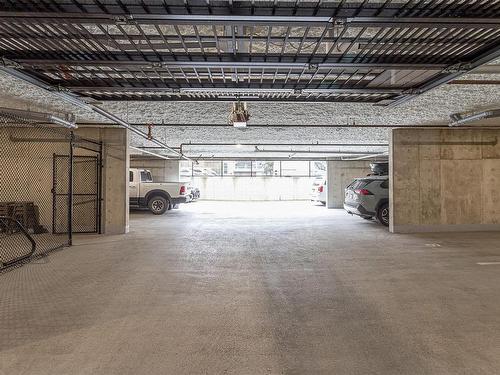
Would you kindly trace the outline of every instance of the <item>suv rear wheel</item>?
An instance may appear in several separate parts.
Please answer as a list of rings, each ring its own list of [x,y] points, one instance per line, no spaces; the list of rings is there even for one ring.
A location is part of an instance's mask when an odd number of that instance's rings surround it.
[[[166,212],[169,206],[169,202],[164,197],[160,196],[153,196],[148,202],[148,207],[151,212],[156,215],[160,215]]]
[[[379,207],[377,211],[377,215],[376,215],[379,222],[385,226],[389,226],[389,205],[388,203],[384,203]]]

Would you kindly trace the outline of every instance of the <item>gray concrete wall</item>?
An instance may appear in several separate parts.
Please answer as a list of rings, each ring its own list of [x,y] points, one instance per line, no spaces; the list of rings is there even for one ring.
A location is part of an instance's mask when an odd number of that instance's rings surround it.
[[[103,206],[102,214],[103,232],[106,234],[120,234],[127,233],[129,229],[129,207],[128,172],[129,168],[128,145],[128,132],[122,128],[99,127],[95,126],[89,126],[87,127],[80,127],[76,132],[76,134],[86,138],[103,142]]]
[[[358,161],[328,161],[327,182],[327,208],[343,208],[344,196],[344,189],[352,182],[354,178],[363,177],[370,173],[370,161],[362,160]]]
[[[500,144],[496,141],[500,136],[500,130],[442,129],[400,129],[393,129],[391,140],[390,162],[390,203],[391,221],[390,230],[396,233],[450,231],[475,231],[500,230]]]
[[[142,168],[150,170],[153,176],[154,181],[161,182],[175,182],[179,181],[179,161],[175,160],[155,159],[147,158],[143,158],[135,156],[130,156],[130,168]]]

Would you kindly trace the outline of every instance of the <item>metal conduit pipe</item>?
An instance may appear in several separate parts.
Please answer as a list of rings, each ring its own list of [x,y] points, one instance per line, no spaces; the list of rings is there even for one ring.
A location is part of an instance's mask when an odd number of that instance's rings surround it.
[[[356,157],[351,158],[349,157],[341,157],[341,160],[344,161],[353,161],[362,160],[380,157],[388,157],[388,154],[386,153],[378,153],[380,154],[367,155]]]
[[[309,143],[285,143],[253,142],[226,142],[228,143],[220,142],[188,142],[186,143],[181,143],[181,146],[330,146],[334,147],[351,146],[357,147],[356,146],[386,147],[390,145],[387,143],[321,143],[317,142]]]
[[[500,117],[500,109],[494,109],[477,113],[468,115],[464,115],[459,113],[457,113],[450,115],[451,121],[449,125],[451,127],[458,126],[467,123],[484,119],[488,119],[493,118]]]
[[[148,134],[132,126],[118,117],[107,111],[93,104],[89,104],[89,108],[95,112],[111,120],[120,126],[121,126],[140,136],[145,139],[150,141],[180,157],[181,158],[189,161],[193,161],[193,160],[183,155],[182,152],[177,151],[171,147],[160,141],[154,138],[149,138]]]
[[[151,155],[155,157],[167,160],[172,160],[172,159],[164,155],[158,154],[154,152],[148,151],[147,150],[132,146],[129,146],[131,150],[132,149],[149,155]],[[175,160],[177,160],[176,158]]]
[[[312,155],[310,156],[295,156],[291,158],[284,156],[263,156],[265,157],[257,156],[247,156],[243,157],[239,156],[198,156],[194,155],[190,158],[196,158],[197,161],[335,161],[342,160],[342,157],[337,155],[323,156]],[[172,158],[169,160],[181,160],[178,158]],[[149,158],[145,154],[142,158]],[[377,157],[377,155],[370,155],[370,157]],[[343,158],[350,158],[348,155]],[[353,156],[354,158],[358,156]],[[138,155],[135,156],[138,158]]]
[[[374,152],[361,152],[363,151],[358,152],[350,150],[342,151],[317,150],[274,150],[258,149],[256,146],[255,152],[262,153],[274,153],[297,154],[316,154],[339,155],[375,155],[380,154],[380,151]]]
[[[229,143],[207,142],[191,142],[187,143],[181,143],[179,147],[180,152],[182,153],[186,146],[229,146],[233,146],[237,147],[242,146],[275,146],[308,147],[387,147],[390,145],[387,143],[274,143],[258,142],[250,143],[246,142],[238,143]]]
[[[0,113],[5,113],[10,115],[41,122],[55,124],[71,129],[76,129],[77,125],[73,122],[66,119],[64,119],[53,114],[47,113],[24,110],[8,108],[0,107]]]
[[[74,123],[60,118],[56,116],[50,115],[49,118],[50,121],[54,123],[65,127],[71,129],[76,129],[79,127]]]
[[[306,129],[311,128],[366,128],[386,128],[390,129],[398,127],[421,128],[444,128],[449,125],[444,123],[440,125],[388,125],[374,124],[375,125],[368,124],[313,124],[309,125],[293,124],[248,124],[246,128],[268,128],[270,129],[277,128],[281,129],[286,128],[302,128]],[[131,123],[130,126],[141,126],[146,127],[150,125],[157,127],[221,127],[234,128],[226,123],[195,123],[197,124],[189,123]],[[80,122],[80,126],[87,125],[91,125],[96,123],[86,123]]]
[[[147,133],[143,132],[109,112],[101,108],[96,105],[85,102],[82,98],[73,94],[65,92],[61,92],[56,88],[39,79],[36,78],[9,66],[2,66],[0,63],[0,70],[14,77],[48,91],[66,101],[81,108],[93,111],[112,121],[118,125],[125,128],[142,137],[156,144],[173,153],[183,159],[195,162],[195,161],[183,155],[166,144],[156,139],[149,137]]]

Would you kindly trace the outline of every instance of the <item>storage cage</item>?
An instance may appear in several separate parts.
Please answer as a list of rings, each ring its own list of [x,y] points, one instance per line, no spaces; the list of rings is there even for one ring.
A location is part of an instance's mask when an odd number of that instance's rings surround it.
[[[101,189],[102,143],[78,137],[71,128],[63,128],[55,124],[41,123],[39,116],[14,110],[0,110],[0,271],[4,268],[63,247],[71,245],[73,233],[101,233]]]

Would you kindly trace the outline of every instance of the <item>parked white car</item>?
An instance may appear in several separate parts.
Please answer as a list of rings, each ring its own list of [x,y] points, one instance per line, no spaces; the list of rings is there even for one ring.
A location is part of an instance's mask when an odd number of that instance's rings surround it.
[[[315,202],[319,202],[324,205],[326,204],[326,193],[327,195],[326,186],[327,182],[326,181],[326,177],[319,177],[314,180],[312,187],[311,197],[311,201]]]
[[[173,182],[153,182],[151,171],[144,169],[130,169],[129,176],[129,200],[131,206],[142,207],[147,207],[154,214],[161,215],[171,208],[175,208],[179,203],[188,203],[191,199],[189,183]]]

